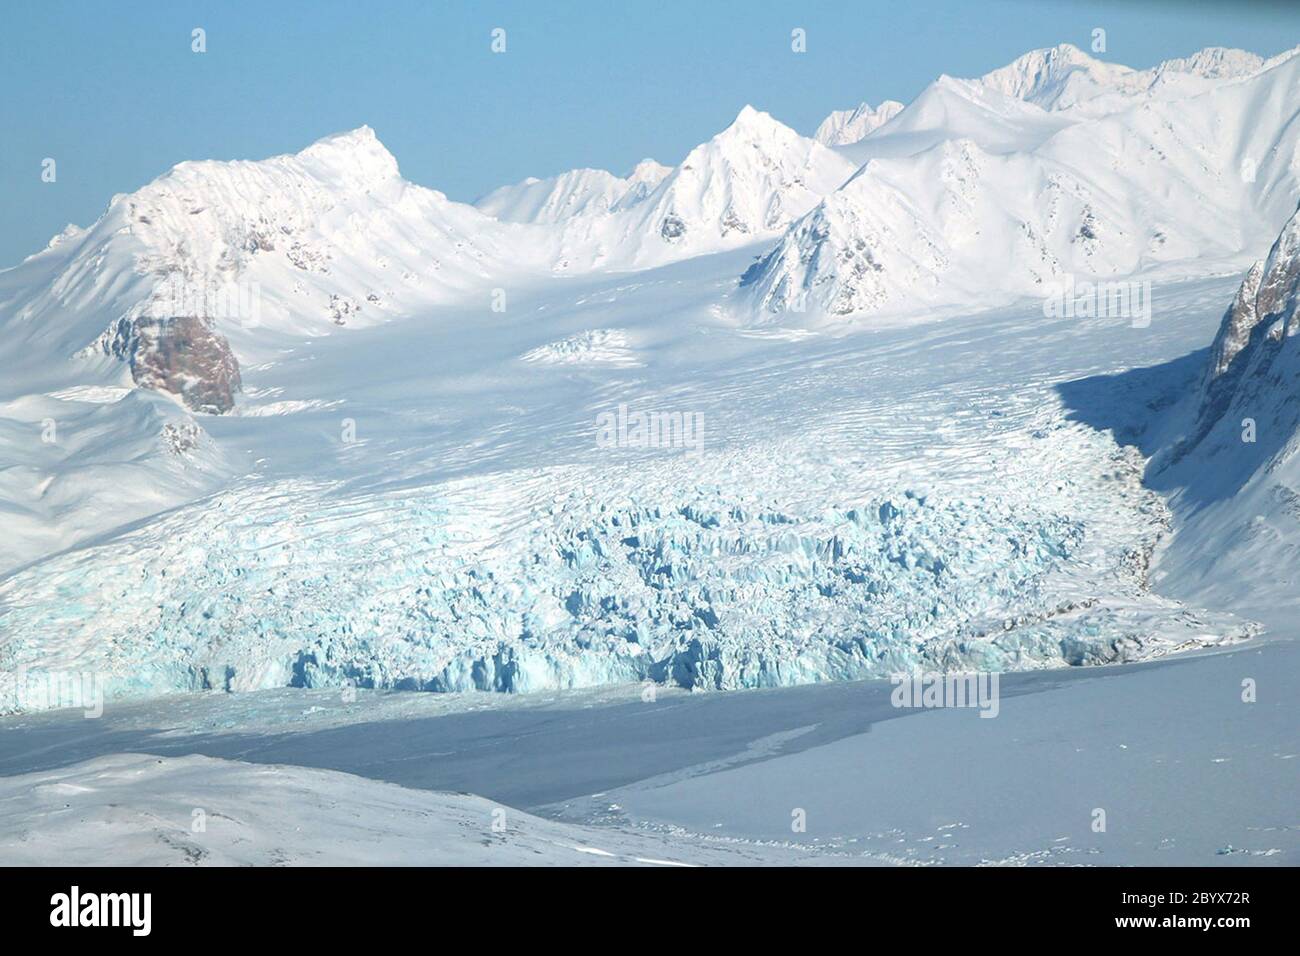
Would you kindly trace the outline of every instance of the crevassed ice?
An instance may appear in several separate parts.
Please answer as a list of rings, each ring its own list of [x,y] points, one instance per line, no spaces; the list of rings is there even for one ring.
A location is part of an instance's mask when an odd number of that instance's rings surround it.
[[[242,690],[283,686],[359,686],[444,691],[535,691],[647,679],[698,688],[760,687],[870,677],[919,668],[996,670],[1136,659],[1189,645],[1247,636],[1242,627],[1149,595],[1141,584],[1143,562],[1118,549],[1099,562],[1085,522],[1051,509],[1052,497],[979,493],[946,498],[907,490],[841,507],[794,508],[735,485],[599,497],[575,481],[547,504],[477,514],[475,500],[490,493],[478,486],[398,496],[339,497],[329,485],[242,488],[177,512],[105,546],[79,551],[21,572],[0,585],[0,627],[16,637],[0,645],[0,670],[94,672],[110,697],[146,696],[208,688]],[[24,707],[13,682],[0,689],[0,710]]]

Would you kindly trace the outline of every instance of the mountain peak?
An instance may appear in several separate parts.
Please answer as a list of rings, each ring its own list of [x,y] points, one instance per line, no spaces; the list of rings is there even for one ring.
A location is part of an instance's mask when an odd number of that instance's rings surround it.
[[[981,78],[986,84],[999,85],[1013,84],[1028,88],[1040,86],[1076,69],[1081,69],[1087,72],[1100,71],[1135,72],[1129,67],[1098,60],[1071,43],[1062,43],[1053,47],[1041,48],[1028,51],[1004,66],[989,72]]]
[[[867,102],[863,102],[853,109],[832,112],[818,127],[813,138],[827,146],[846,145],[857,142],[887,122],[904,109],[904,104],[891,100],[884,100],[875,109]]]
[[[396,159],[379,140],[372,128],[366,124],[355,129],[325,136],[296,154],[296,158],[327,173],[341,174],[346,178],[374,183],[399,177],[399,171]]]
[[[1110,94],[1139,95],[1173,83],[1179,89],[1187,89],[1188,76],[1213,81],[1250,76],[1266,66],[1262,57],[1244,50],[1210,46],[1187,57],[1167,60],[1150,69],[1142,70],[1095,58],[1072,44],[1063,43],[1053,47],[1029,51],[1006,65],[984,75],[978,82],[984,87],[1050,110],[1067,109]]]
[[[985,88],[1051,110],[1069,108],[1104,92],[1118,92],[1145,85],[1136,81],[1140,74],[1130,67],[1097,59],[1072,44],[1063,43],[1056,46],[1029,51],[1006,65],[985,74],[977,81]]]
[[[1207,47],[1186,57],[1164,61],[1156,68],[1156,72],[1170,71],[1195,74],[1210,79],[1224,79],[1248,75],[1261,69],[1265,62],[1264,58],[1254,53],[1240,49],[1220,47]]]
[[[671,172],[671,167],[660,163],[651,158],[645,158],[636,164],[626,178],[630,183],[638,183],[657,184]]]
[[[1038,51],[1044,54],[1050,59],[1061,59],[1069,62],[1080,63],[1092,61],[1094,58],[1073,44],[1067,42],[1063,42],[1053,47]]]
[[[769,129],[776,127],[784,128],[784,124],[782,124],[768,113],[761,111],[747,103],[739,112],[733,121],[724,132],[735,130],[747,131]]]
[[[377,136],[372,128],[367,123],[353,129],[321,137],[317,142],[336,141],[350,141],[361,143],[378,142]]]
[[[772,142],[793,142],[802,138],[798,133],[769,114],[750,105],[746,105],[739,112],[733,122],[708,142],[725,146],[737,143]]]

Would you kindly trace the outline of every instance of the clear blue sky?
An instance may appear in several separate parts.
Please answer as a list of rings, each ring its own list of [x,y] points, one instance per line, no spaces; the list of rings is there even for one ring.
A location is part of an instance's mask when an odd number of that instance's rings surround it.
[[[406,177],[467,201],[500,184],[580,166],[600,166],[622,173],[646,155],[670,164],[727,124],[743,104],[751,103],[807,134],[830,110],[887,98],[908,101],[939,73],[978,75],[1030,49],[1068,41],[1087,49],[1094,26],[1107,29],[1107,58],[1141,68],[1210,45],[1236,46],[1271,55],[1300,43],[1300,3],[1078,2],[1039,0],[798,3],[727,0],[444,2],[438,0],[326,2],[89,2],[0,3],[0,268],[37,250],[68,221],[86,225],[100,214],[113,193],[133,191],[184,159],[258,158],[296,150],[329,133],[369,123],[396,157]],[[508,52],[495,56],[489,49],[491,29],[506,28]],[[807,29],[808,53],[790,52],[793,27]],[[40,182],[43,158],[57,159],[57,183]],[[207,53],[191,53],[192,28],[207,30]]]

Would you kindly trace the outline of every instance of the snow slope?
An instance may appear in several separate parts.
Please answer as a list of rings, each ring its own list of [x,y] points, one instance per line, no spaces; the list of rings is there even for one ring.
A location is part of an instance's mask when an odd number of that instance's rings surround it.
[[[1063,121],[1017,98],[991,103],[981,87],[959,81],[940,81],[887,126],[891,138],[909,135],[921,151],[871,157],[848,182],[788,229],[782,239],[742,278],[751,308],[777,322],[787,312],[836,317],[918,307],[994,303],[1063,287],[1067,276],[1111,279],[1164,268],[1187,274],[1214,260],[1234,266],[1272,235],[1293,210],[1300,191],[1300,134],[1294,90],[1300,78],[1300,58],[1288,57],[1244,78],[1219,81],[1183,99],[1130,98],[1110,112]],[[912,121],[922,130],[943,131],[932,143],[910,130]],[[984,134],[962,135],[968,123],[982,127]],[[1028,97],[1026,90],[1008,81],[1003,87]],[[1020,136],[1020,148],[1011,148],[1005,139]],[[992,112],[1001,124],[984,120]]]
[[[1183,98],[1190,94],[1206,90],[1216,81],[1250,76],[1266,66],[1263,58],[1247,51],[1217,47],[1206,48],[1188,57],[1167,60],[1148,70],[1136,70],[1126,66],[1097,59],[1068,43],[1051,48],[1031,51],[1003,67],[986,74],[977,81],[983,87],[1027,102],[1046,110],[1064,110],[1083,108],[1089,111],[1112,109],[1126,97],[1146,96]]]
[[[642,161],[626,180],[601,170],[579,169],[545,180],[532,180],[499,189],[480,200],[477,208],[504,221],[557,225],[560,249],[552,266],[558,274],[584,273],[593,269],[635,270],[696,256],[728,250],[774,235],[853,174],[855,165],[814,139],[805,138],[767,114],[746,105],[728,128],[691,151],[677,167],[669,169],[651,160]]]
[[[982,720],[973,709],[895,709],[887,680],[696,695],[661,688],[651,700],[637,687],[519,697],[358,692],[352,701],[326,691],[271,691],[240,695],[199,695],[108,707],[98,721],[73,710],[0,719],[0,863],[369,863],[677,864],[982,865],[1295,865],[1300,845],[1294,819],[1297,644],[1282,640],[1220,653],[1187,655],[1157,663],[1002,675],[998,718]],[[1245,677],[1258,681],[1258,701],[1240,699]],[[791,827],[796,808],[806,815],[802,833]],[[1105,811],[1105,831],[1095,831],[1096,809]]]
[[[58,771],[0,779],[0,864],[9,866],[355,866],[683,866],[801,862],[799,851],[737,846],[703,846],[647,832],[620,832],[548,821],[471,795],[421,792],[338,773],[292,767],[265,766],[194,756],[165,759],[133,754],[100,758]]]
[[[547,179],[531,178],[520,183],[497,188],[476,202],[475,206],[488,215],[510,222],[556,223],[572,217],[605,213],[630,206],[644,199],[672,170],[650,159],[645,159],[624,179],[604,170],[594,169],[572,170]]]
[[[735,248],[775,234],[854,174],[854,165],[817,141],[803,137],[768,114],[746,105],[728,128],[694,150],[641,199],[607,215],[579,216],[564,221],[560,269],[618,268],[632,269]]]
[[[20,360],[24,354],[69,356],[97,343],[106,347],[118,322],[144,314],[159,314],[174,281],[208,288],[224,283],[256,283],[260,292],[260,313],[224,317],[230,327],[252,325],[295,334],[319,334],[334,323],[371,324],[480,286],[508,261],[513,271],[529,262],[524,253],[540,233],[498,223],[468,207],[401,179],[396,162],[368,127],[323,139],[299,153],[256,162],[185,162],[135,193],[115,197],[102,217],[89,229],[66,233],[50,248],[0,275],[0,301],[6,314],[5,362]]]
[[[478,202],[478,208],[505,221],[558,224],[561,250],[553,266],[558,273],[584,272],[594,268],[638,269],[733,248],[777,232],[853,174],[854,165],[817,141],[803,137],[766,113],[746,105],[728,128],[693,150],[672,170],[646,159],[624,180],[602,170],[574,170],[548,180],[531,180],[496,190]]]
[[[1057,47],[1031,51],[1009,64],[975,79],[940,76],[889,122],[858,139],[835,147],[859,166],[872,159],[914,155],[949,139],[966,138],[993,153],[1024,151],[1042,143],[1058,130],[1108,114],[1163,100],[1185,100],[1200,93],[1257,74],[1290,58],[1294,50],[1266,61],[1246,51],[1209,47],[1188,57],[1167,61],[1145,72],[1092,57],[1068,43]]]
[[[1290,627],[1300,603],[1300,580],[1296,575],[1300,503],[1300,354],[1296,334],[1300,327],[1300,215],[1291,217],[1267,255],[1248,271],[1208,352],[1165,421],[1166,445],[1153,460],[1148,481],[1169,495],[1180,513],[1179,533],[1161,558],[1160,573],[1175,594],[1208,594],[1218,606],[1240,608],[1276,627]]]
[[[855,143],[886,123],[904,109],[904,104],[891,100],[883,100],[877,108],[865,102],[851,110],[834,111],[818,126],[813,138],[827,146],[841,146]]]
[[[135,193],[115,197],[101,218],[88,229],[68,228],[41,252],[0,274],[0,431],[6,448],[0,500],[7,531],[0,568],[64,548],[110,528],[212,491],[237,473],[241,464],[211,441],[195,411],[227,410],[239,397],[240,372],[341,327],[365,327],[472,295],[487,296],[507,272],[517,282],[531,269],[549,270],[545,239],[535,227],[504,224],[399,177],[396,161],[365,127],[324,139],[299,153],[258,162],[186,162]],[[176,403],[131,388],[158,390]]]

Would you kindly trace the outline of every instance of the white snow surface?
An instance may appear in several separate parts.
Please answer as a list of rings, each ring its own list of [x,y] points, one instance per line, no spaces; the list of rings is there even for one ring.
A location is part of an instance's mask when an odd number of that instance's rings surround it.
[[[334,864],[699,865],[1295,865],[1300,849],[1294,817],[1297,643],[1279,641],[1152,663],[1003,675],[997,719],[983,720],[975,709],[894,709],[887,680],[706,695],[663,689],[651,699],[638,687],[523,696],[359,692],[354,699],[312,690],[196,695],[108,707],[97,721],[68,710],[0,719],[0,864],[126,865]],[[1240,699],[1243,678],[1258,682],[1258,701]],[[1096,807],[1106,810],[1105,831],[1094,829]],[[803,810],[805,827],[792,828],[792,808]]]
[[[832,112],[819,126],[813,138],[827,146],[842,146],[858,142],[887,122],[904,109],[904,104],[891,100],[883,100],[877,108],[863,102],[853,109]]]
[[[505,221],[555,223],[577,216],[600,214],[630,207],[643,199],[673,170],[650,159],[644,159],[625,179],[601,169],[578,169],[545,179],[530,178],[522,182],[498,188],[476,202],[476,207],[487,214]]]
[[[470,795],[418,791],[346,774],[289,766],[268,766],[197,756],[165,758],[120,753],[50,772],[0,779],[0,862],[7,866],[363,866],[681,866],[804,862],[798,850],[724,845],[693,845],[651,832],[621,831],[549,821]]]
[[[1049,110],[1065,110],[1082,107],[1093,111],[1111,108],[1125,97],[1150,95],[1183,97],[1192,92],[1205,90],[1215,82],[1254,75],[1267,65],[1265,59],[1247,51],[1217,47],[1205,48],[1188,57],[1171,59],[1147,70],[1138,70],[1091,56],[1072,44],[1064,43],[1053,48],[1031,51],[1007,65],[984,75],[977,82],[984,87]]]
[[[1300,190],[1300,125],[1295,122],[1300,59],[1289,55],[1261,65],[1257,72],[1206,79],[1160,96],[1132,91],[1103,110],[1043,110],[1021,84],[940,79],[881,130],[842,152],[862,164],[854,176],[795,223],[744,277],[746,317],[807,313],[835,323],[879,313],[991,305],[1027,295],[1045,295],[1071,277],[1109,281],[1141,274],[1184,275],[1221,268],[1243,268],[1293,213]],[[1010,76],[1046,83],[1042,74],[1023,66]]]

